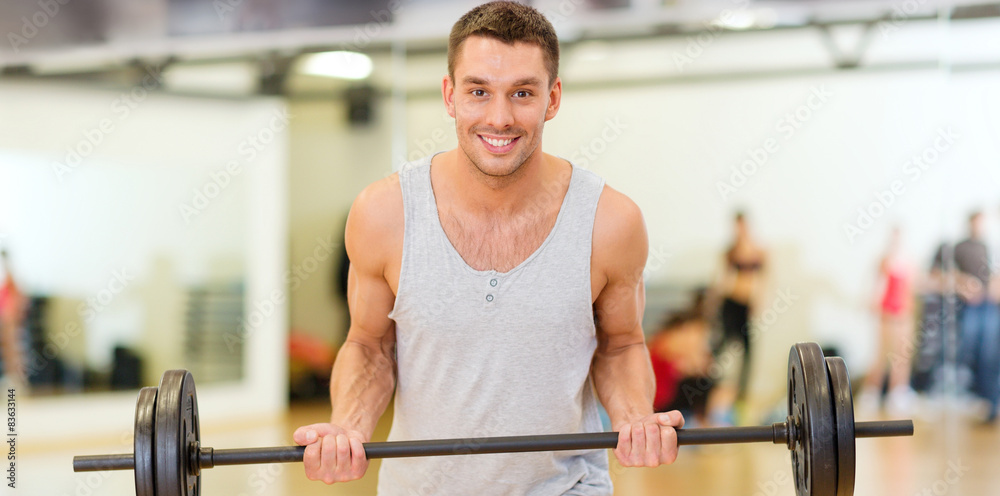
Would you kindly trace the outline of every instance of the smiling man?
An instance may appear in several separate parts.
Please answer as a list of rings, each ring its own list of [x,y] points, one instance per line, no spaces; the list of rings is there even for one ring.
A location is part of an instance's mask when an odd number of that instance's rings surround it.
[[[449,39],[448,74],[442,81],[443,102],[456,124],[459,147],[404,166],[400,172],[367,187],[354,202],[346,229],[347,250],[352,261],[348,287],[352,324],[332,372],[330,422],[299,427],[293,438],[304,446],[306,476],[329,483],[359,479],[369,467],[363,449],[395,391],[394,418],[389,440],[402,440],[590,432],[601,430],[598,401],[603,403],[620,438],[614,454],[624,466],[655,466],[675,460],[677,452],[675,428],[684,424],[680,413],[653,414],[654,382],[641,326],[644,299],[642,275],[649,244],[638,206],[594,174],[541,150],[543,125],[558,114],[563,86],[557,74],[559,49],[553,26],[536,10],[516,3],[494,2],[472,9],[454,25]],[[388,459],[381,463],[379,495],[551,494],[608,495],[612,493],[605,450]]]

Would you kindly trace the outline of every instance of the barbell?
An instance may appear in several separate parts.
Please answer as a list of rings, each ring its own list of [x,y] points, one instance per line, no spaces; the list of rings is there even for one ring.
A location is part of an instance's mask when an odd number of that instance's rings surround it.
[[[817,343],[799,343],[791,348],[788,364],[788,415],[785,421],[765,426],[677,429],[677,445],[721,444],[766,442],[786,445],[791,454],[796,493],[800,496],[851,496],[855,492],[855,438],[913,436],[912,420],[855,422],[850,379],[843,358],[825,357]],[[201,470],[217,466],[303,461],[305,446],[235,449],[216,449],[201,446],[197,400],[193,376],[187,370],[170,370],[163,375],[158,388],[148,387],[140,389],[135,416],[133,454],[75,456],[73,462],[73,471],[134,470],[136,496],[199,496]],[[587,433],[363,443],[368,459],[382,458],[616,448],[618,440],[616,432]]]

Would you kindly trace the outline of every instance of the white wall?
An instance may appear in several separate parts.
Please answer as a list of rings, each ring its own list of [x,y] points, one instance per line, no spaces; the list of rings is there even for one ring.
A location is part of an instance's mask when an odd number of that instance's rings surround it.
[[[346,334],[346,306],[334,292],[333,271],[343,249],[343,230],[347,212],[356,195],[367,185],[391,173],[390,142],[391,111],[385,101],[376,101],[375,118],[369,126],[351,126],[346,119],[347,108],[340,100],[293,100],[288,104],[293,117],[290,138],[290,157],[289,186],[291,193],[289,211],[290,224],[289,267],[297,284],[290,285],[290,325],[292,330],[320,338],[332,343],[339,343]]]
[[[796,341],[815,340],[838,346],[855,372],[866,371],[873,349],[874,323],[868,312],[877,262],[891,224],[900,223],[906,232],[906,251],[924,268],[940,240],[961,236],[967,211],[980,206],[995,214],[1000,195],[1000,150],[995,145],[1000,134],[1000,72],[968,72],[950,75],[934,70],[895,72],[837,72],[824,75],[693,82],[577,91],[568,81],[560,114],[545,126],[545,150],[575,160],[605,177],[610,185],[630,195],[643,209],[650,235],[649,285],[706,284],[730,235],[730,217],[736,208],[748,209],[755,234],[772,250],[772,301],[779,300],[779,289],[798,299],[768,327],[757,344],[757,387],[765,398],[782,394],[788,347]],[[448,135],[438,149],[455,146],[453,126],[437,98],[411,100],[407,117],[411,154],[443,130]],[[861,235],[847,236],[844,225],[857,222],[857,207],[868,209],[876,194],[898,180],[903,190]],[[718,183],[726,183],[752,150],[763,147],[768,140],[774,140],[767,158],[735,193],[721,195]],[[917,178],[908,157],[932,150],[939,132],[951,129],[957,137],[953,145],[939,140],[945,151]],[[798,111],[804,118],[798,128],[790,127],[786,115]],[[997,230],[996,214],[990,228]]]
[[[60,347],[81,341],[100,343],[131,342],[146,353],[147,384],[154,385],[164,369],[182,367],[183,288],[188,285],[237,277],[246,278],[246,321],[254,323],[245,334],[245,372],[243,382],[209,387],[213,398],[202,399],[205,420],[277,413],[286,405],[286,356],[274,352],[285,348],[287,297],[253,320],[255,310],[276,291],[285,295],[284,267],[286,258],[287,140],[285,131],[270,131],[275,122],[287,122],[284,103],[276,99],[219,100],[170,96],[131,89],[125,93],[58,85],[0,84],[0,215],[0,232],[12,252],[15,274],[28,292],[88,300],[111,288],[114,300],[88,318],[83,313],[84,332],[49,336]],[[23,431],[26,438],[49,439],[80,435],[81,422],[87,424],[87,436],[119,432],[130,425],[134,393],[24,399]],[[82,150],[85,159],[78,166],[54,167],[72,149]],[[109,280],[123,267],[135,278],[121,289]],[[196,191],[206,195],[205,203],[195,203]],[[80,422],[63,422],[67,411]]]
[[[966,211],[978,205],[994,211],[1000,196],[997,173],[998,72],[985,70],[950,73],[933,68],[938,59],[987,64],[1000,60],[999,44],[987,42],[996,32],[996,20],[956,22],[946,28],[933,21],[905,21],[889,32],[877,31],[865,63],[909,66],[875,70],[835,71],[818,30],[812,28],[759,33],[727,33],[712,37],[690,64],[679,68],[672,56],[686,53],[694,37],[579,45],[563,52],[564,102],[560,115],[546,126],[545,150],[585,163],[638,202],[644,211],[651,235],[650,285],[687,286],[706,283],[729,237],[729,218],[737,206],[749,209],[755,231],[773,252],[773,293],[786,288],[799,298],[768,330],[758,345],[757,377],[763,396],[781,395],[788,345],[799,340],[817,340],[840,346],[855,374],[867,370],[875,324],[867,312],[877,258],[889,226],[897,221],[905,227],[907,252],[923,267],[939,240],[960,236]],[[341,225],[343,210],[365,185],[383,176],[403,158],[391,156],[393,138],[406,142],[406,160],[456,146],[453,121],[445,114],[437,89],[446,69],[444,55],[420,55],[409,58],[404,75],[387,71],[388,59],[376,65],[377,85],[400,80],[411,94],[405,107],[405,136],[392,136],[390,99],[380,98],[374,128],[351,128],[344,123],[342,105],[318,100],[294,100],[292,141],[292,264],[309,257],[316,238]],[[330,304],[329,261],[292,296],[292,327],[334,340],[343,320],[342,307]],[[895,180],[903,181],[904,192],[870,228],[851,242],[843,227]],[[737,193],[722,198],[715,183],[727,181],[752,148],[762,147],[769,138],[779,147]],[[962,136],[917,180],[904,170],[907,158],[933,147],[937,130],[950,127]],[[781,119],[808,103],[814,88],[832,93],[792,134]],[[838,29],[837,37],[846,51],[856,39]]]
[[[994,211],[1000,198],[1000,155],[994,145],[997,131],[984,124],[1000,115],[995,72],[956,75],[950,83],[935,71],[879,74],[845,73],[821,77],[680,85],[615,92],[567,93],[561,120],[589,123],[574,129],[550,125],[548,150],[575,150],[599,136],[604,119],[617,119],[629,126],[592,167],[638,202],[647,217],[652,249],[672,254],[652,276],[650,283],[708,279],[716,258],[728,240],[730,214],[737,208],[748,209],[755,232],[772,251],[775,290],[788,289],[802,298],[761,337],[758,370],[767,365],[768,376],[782,376],[787,346],[798,340],[815,340],[838,345],[856,371],[866,368],[874,333],[873,323],[867,315],[877,259],[889,227],[895,222],[905,227],[907,252],[923,267],[944,236],[958,236],[966,212],[981,205]],[[845,223],[857,223],[857,207],[868,208],[877,193],[899,180],[904,190],[868,230],[851,238],[845,232]],[[771,138],[777,148],[737,192],[724,197],[718,189],[748,157],[748,150],[761,148]],[[953,129],[959,137],[919,179],[907,172],[906,160],[931,148],[940,129]],[[796,132],[782,132],[782,117],[806,102],[816,87],[833,93]]]

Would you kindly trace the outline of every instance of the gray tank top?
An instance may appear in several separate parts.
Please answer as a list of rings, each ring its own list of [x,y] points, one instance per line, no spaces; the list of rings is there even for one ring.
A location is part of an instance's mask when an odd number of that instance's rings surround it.
[[[389,315],[396,323],[398,375],[390,440],[403,440],[594,432],[602,431],[597,402],[589,373],[596,343],[591,294],[591,247],[596,207],[605,181],[589,171],[575,167],[554,226],[540,247],[519,265],[505,273],[475,270],[464,262],[441,227],[430,179],[430,157],[404,166],[399,173],[405,216],[404,241],[401,270],[394,308]],[[377,489],[381,496],[450,495],[611,495],[612,491],[606,450],[450,456],[383,460]],[[552,194],[561,194],[561,187],[553,184]]]

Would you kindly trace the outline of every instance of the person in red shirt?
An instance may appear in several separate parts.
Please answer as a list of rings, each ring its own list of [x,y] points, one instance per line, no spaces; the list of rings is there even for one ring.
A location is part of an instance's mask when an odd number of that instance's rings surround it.
[[[912,353],[909,349],[914,340],[913,293],[912,289],[914,269],[903,253],[901,247],[901,230],[895,227],[891,233],[887,249],[880,262],[878,287],[875,305],[880,318],[879,343],[875,361],[865,379],[863,391],[859,399],[860,407],[870,412],[877,409],[878,399],[886,367],[889,372],[889,387],[888,408],[893,415],[907,415],[913,407],[915,394],[910,387],[910,361]]]
[[[656,390],[654,398],[654,411],[661,412],[675,410],[687,411],[705,420],[708,398],[715,385],[708,372],[712,359],[709,343],[709,327],[705,318],[697,312],[688,311],[673,315],[650,340],[649,345],[652,366],[656,380]]]
[[[0,305],[0,355],[2,355],[4,377],[15,384],[21,385],[25,384],[25,374],[20,339],[25,307],[25,298],[17,286],[11,273],[6,250],[0,250]]]

